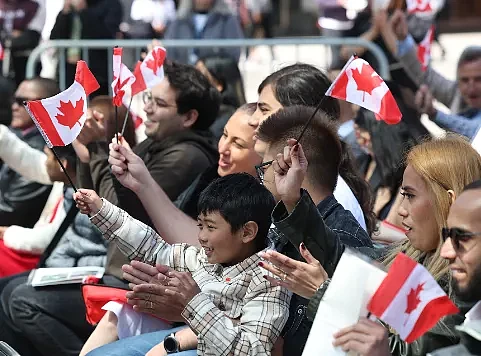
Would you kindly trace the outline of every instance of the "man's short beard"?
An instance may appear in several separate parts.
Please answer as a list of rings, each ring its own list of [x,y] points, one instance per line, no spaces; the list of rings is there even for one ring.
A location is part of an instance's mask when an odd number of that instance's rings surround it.
[[[473,275],[468,284],[467,287],[462,290],[460,290],[456,280],[452,277],[451,283],[453,291],[456,297],[463,301],[468,302],[476,302],[481,300],[481,265],[480,263],[474,271]]]

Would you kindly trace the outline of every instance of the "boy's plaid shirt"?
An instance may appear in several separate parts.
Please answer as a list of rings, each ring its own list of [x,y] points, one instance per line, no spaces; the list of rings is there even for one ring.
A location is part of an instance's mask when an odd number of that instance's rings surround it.
[[[190,272],[202,291],[190,301],[181,314],[198,337],[198,355],[270,355],[272,348],[287,320],[291,295],[286,289],[273,286],[263,278],[264,272],[257,266],[261,260],[257,253],[240,263],[230,267],[209,264],[203,249],[183,244],[169,245],[150,227],[133,218],[124,211],[104,199],[102,209],[90,219],[97,227],[108,241],[115,241],[120,250],[132,260],[139,260],[152,264],[157,263],[167,265],[180,272]]]

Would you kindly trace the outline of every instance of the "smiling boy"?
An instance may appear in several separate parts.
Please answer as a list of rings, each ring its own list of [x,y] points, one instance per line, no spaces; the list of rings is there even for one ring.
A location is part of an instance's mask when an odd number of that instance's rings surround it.
[[[263,271],[257,266],[261,260],[257,253],[265,248],[266,237],[271,222],[270,214],[275,204],[272,194],[253,177],[247,174],[233,174],[215,180],[201,194],[198,206],[199,242],[202,248],[181,244],[169,245],[151,228],[135,220],[122,210],[103,199],[99,198],[95,192],[88,190],[81,190],[73,196],[82,212],[92,214],[91,220],[100,230],[107,240],[116,242],[119,249],[131,259],[139,259],[149,263],[165,264],[180,272],[190,272],[200,291],[188,301],[182,315],[186,322],[197,336],[197,351],[202,355],[234,354],[239,355],[271,355],[271,350],[287,319],[290,295],[285,289],[271,286],[263,277]]]

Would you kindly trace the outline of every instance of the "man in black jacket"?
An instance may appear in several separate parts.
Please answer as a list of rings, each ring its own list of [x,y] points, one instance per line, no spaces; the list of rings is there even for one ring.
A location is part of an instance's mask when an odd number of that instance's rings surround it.
[[[4,164],[0,171],[0,226],[4,226],[17,225],[25,227],[32,227],[37,221],[44,207],[52,186],[47,186],[27,180]],[[22,104],[24,100],[34,100],[52,96],[58,93],[58,85],[53,81],[49,79],[38,78],[22,81],[15,94],[15,100],[12,106],[12,113],[11,130],[31,146],[42,151],[45,145],[45,141],[28,114]]]

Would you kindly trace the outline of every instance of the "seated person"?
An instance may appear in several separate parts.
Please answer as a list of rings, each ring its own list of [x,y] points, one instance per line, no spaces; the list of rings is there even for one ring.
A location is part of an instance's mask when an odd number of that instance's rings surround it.
[[[186,305],[182,315],[190,328],[180,331],[176,334],[182,350],[197,349],[198,355],[217,355],[222,348],[222,353],[235,354],[270,355],[271,350],[287,320],[290,296],[283,288],[272,286],[263,278],[263,271],[257,267],[261,260],[257,253],[266,248],[266,239],[270,224],[270,213],[276,203],[271,193],[252,176],[243,173],[230,175],[215,180],[203,191],[199,200],[199,214],[197,220],[199,228],[198,238],[201,248],[182,244],[169,245],[154,230],[138,221],[104,199],[100,199],[94,191],[81,190],[73,196],[83,214],[92,214],[91,220],[99,229],[107,240],[116,242],[120,250],[131,259],[140,259],[149,263],[167,264],[176,271],[192,273],[195,286],[185,299]],[[97,329],[84,347],[83,353],[110,341],[114,341],[105,322],[112,315],[108,312],[104,318],[104,326]],[[113,348],[123,350],[122,355],[128,355],[122,346],[130,344],[128,339],[121,344],[113,344],[97,350],[90,355],[103,355]],[[161,342],[156,348],[166,353]],[[107,334],[105,339],[95,334]],[[140,352],[148,352],[148,348]]]
[[[18,173],[8,165],[4,164],[0,171],[0,226],[4,226],[17,225],[25,227],[33,227],[38,220],[50,193],[51,186],[40,184],[24,177]],[[20,138],[30,146],[38,150],[42,150],[45,145],[45,141],[22,104],[24,100],[34,100],[52,96],[58,93],[59,89],[57,83],[53,80],[42,78],[36,78],[23,81],[16,90],[15,99],[12,105],[12,118],[10,129]]]
[[[60,190],[60,194],[54,192],[54,196],[48,198],[54,200],[51,208],[46,213],[47,207],[44,210],[43,215],[32,229],[14,225],[7,227],[0,227],[0,255],[2,255],[2,264],[0,264],[0,277],[2,277],[29,270],[35,268],[39,260],[41,255],[50,243],[72,204],[72,197],[73,189],[68,187],[68,180],[51,150],[45,147],[44,151],[47,157],[45,164],[50,181],[63,183],[63,189]],[[57,154],[75,184],[76,172],[76,154],[71,145],[68,146],[55,148]]]

